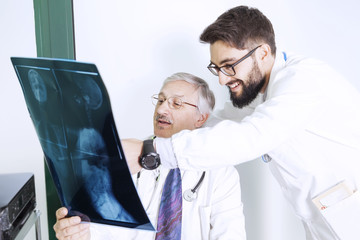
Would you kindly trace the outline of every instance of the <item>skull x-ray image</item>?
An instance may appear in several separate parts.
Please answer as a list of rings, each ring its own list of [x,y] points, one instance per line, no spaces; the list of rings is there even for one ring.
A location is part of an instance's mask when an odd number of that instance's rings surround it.
[[[28,110],[42,148],[48,168],[54,181],[62,205],[69,209],[69,215],[79,215],[85,221],[149,230],[155,230],[148,218],[135,189],[125,158],[114,121],[107,91],[98,71],[94,64],[77,62],[72,60],[49,59],[43,58],[11,58],[17,75],[21,85]]]

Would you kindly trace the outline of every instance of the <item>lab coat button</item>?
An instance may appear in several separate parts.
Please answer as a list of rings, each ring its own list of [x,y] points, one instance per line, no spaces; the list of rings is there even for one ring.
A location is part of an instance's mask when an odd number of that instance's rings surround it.
[[[262,159],[265,163],[269,163],[272,159],[268,154],[264,154],[262,157]]]

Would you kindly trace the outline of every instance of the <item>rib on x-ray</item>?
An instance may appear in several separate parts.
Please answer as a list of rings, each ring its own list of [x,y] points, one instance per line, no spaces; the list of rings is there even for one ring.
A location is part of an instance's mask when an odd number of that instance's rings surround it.
[[[79,215],[86,221],[150,230],[154,229],[148,218],[135,189],[123,152],[113,117],[108,94],[95,64],[82,63],[71,60],[50,59],[42,58],[11,58],[23,91],[26,103],[45,157],[46,162],[56,187],[60,200],[69,210],[69,215]]]

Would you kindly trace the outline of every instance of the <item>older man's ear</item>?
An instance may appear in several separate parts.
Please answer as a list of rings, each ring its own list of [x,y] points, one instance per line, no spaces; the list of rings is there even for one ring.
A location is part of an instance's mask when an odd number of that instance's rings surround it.
[[[195,124],[195,127],[198,128],[202,127],[207,120],[209,116],[209,114],[200,114],[198,119]]]

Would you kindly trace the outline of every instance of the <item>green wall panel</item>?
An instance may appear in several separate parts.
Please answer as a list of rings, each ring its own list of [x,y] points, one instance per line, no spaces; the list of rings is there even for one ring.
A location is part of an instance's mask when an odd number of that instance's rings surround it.
[[[58,58],[75,59],[75,46],[74,35],[73,12],[73,7],[72,0],[34,0],[34,9],[35,23],[36,37],[37,53],[38,57],[47,57]]]
[[[75,48],[73,16],[73,4],[72,0],[33,0],[34,6],[35,30],[36,35],[37,57],[43,57],[56,58],[75,59]],[[56,193],[56,190],[48,169],[45,162],[45,173],[46,189],[49,235],[49,240],[56,240],[55,233],[52,226],[56,223],[55,212],[61,205]]]

